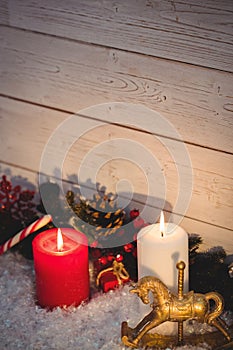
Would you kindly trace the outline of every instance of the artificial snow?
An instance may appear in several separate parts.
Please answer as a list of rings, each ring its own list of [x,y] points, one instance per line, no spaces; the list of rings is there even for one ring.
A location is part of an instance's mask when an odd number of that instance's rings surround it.
[[[121,325],[122,321],[127,321],[132,328],[138,323],[138,311],[136,307],[138,300],[137,296],[129,293],[130,286],[126,285],[113,291],[107,293],[97,292],[93,293],[91,300],[87,303],[76,308],[70,307],[66,309],[57,308],[52,311],[48,311],[35,304],[35,278],[33,265],[33,261],[28,260],[16,253],[8,252],[0,257],[0,350],[16,350],[14,349],[35,350],[124,350],[130,349],[121,344]],[[197,347],[184,346],[173,348],[177,350],[206,350],[210,348],[204,344]]]

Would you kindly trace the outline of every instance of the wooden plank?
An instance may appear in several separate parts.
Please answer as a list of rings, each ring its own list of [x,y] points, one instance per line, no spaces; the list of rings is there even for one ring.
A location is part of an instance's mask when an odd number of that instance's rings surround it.
[[[184,218],[180,224],[180,226],[184,228],[187,232],[199,234],[203,239],[203,243],[200,247],[201,250],[206,250],[215,247],[223,247],[228,255],[233,253],[233,244],[232,246],[233,238],[233,231],[227,230],[224,231],[221,227],[216,227],[184,217]]]
[[[38,3],[32,0],[9,0],[9,19],[12,26],[18,27],[82,41],[145,54],[228,71],[233,71],[232,26],[233,9],[231,0],[211,0],[203,2],[202,0],[174,1],[165,0],[161,1],[157,0],[140,1],[136,0],[126,1],[117,1],[113,0],[101,2],[94,0],[77,0],[58,1],[50,0],[42,0]]]
[[[9,24],[9,19],[8,4],[8,0],[0,0],[0,24],[7,25]]]
[[[128,198],[133,194],[133,199],[142,203],[147,201],[147,206],[163,207],[167,210],[201,221],[232,230],[233,229],[232,200],[233,185],[232,180],[233,156],[231,155],[191,145],[186,147],[191,160],[190,166],[185,160],[186,154],[179,150],[180,142],[152,135],[115,125],[101,125],[98,121],[82,116],[77,115],[72,117],[76,124],[72,128],[68,122],[68,114],[8,99],[1,98],[1,141],[0,160],[36,172],[40,171],[51,176],[61,176],[65,179],[71,181],[77,180],[86,185],[94,184],[98,181],[107,187],[109,191],[118,192]],[[138,114],[138,106],[132,106],[129,112],[129,116]],[[190,171],[193,182],[193,190],[190,180]],[[107,112],[111,105],[106,105]]]
[[[135,54],[77,43],[9,28],[1,27],[0,32],[0,51],[1,57],[0,76],[1,82],[0,93],[29,101],[70,111],[74,113],[85,107],[113,101],[142,104],[162,114],[174,127],[180,134],[183,141],[231,153],[233,148],[232,129],[232,116],[233,108],[232,99],[233,93],[232,74],[211,70]]]
[[[215,246],[221,246],[225,249],[227,254],[233,254],[233,231],[230,231],[224,228],[214,226],[207,223],[197,221],[193,219],[184,217],[180,225],[189,233],[195,233],[200,235],[203,239],[203,243],[200,247],[201,250],[209,249]],[[6,174],[8,179],[10,179],[14,185],[20,184],[23,188],[33,190],[36,192],[35,199],[35,203],[39,203],[38,186],[38,177],[37,173],[21,168],[23,167],[11,166],[0,162],[0,177],[4,174]],[[131,203],[131,208],[142,208],[141,204],[135,201]],[[66,190],[73,188],[71,183],[66,185]],[[56,178],[51,177],[50,180],[56,183]],[[153,222],[154,217],[150,217],[150,221]],[[164,214],[167,216],[167,213]]]

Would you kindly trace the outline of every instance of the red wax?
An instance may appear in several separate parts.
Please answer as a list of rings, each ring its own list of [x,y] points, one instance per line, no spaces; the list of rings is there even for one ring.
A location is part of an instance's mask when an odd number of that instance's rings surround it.
[[[73,229],[67,228],[62,228],[61,230],[64,244],[62,250],[58,252],[57,245],[57,229],[51,229],[43,232],[36,236],[32,242],[33,248],[34,263],[36,278],[36,291],[38,303],[43,307],[52,308],[58,306],[78,305],[89,298],[89,275],[88,252],[88,243],[85,235]]]

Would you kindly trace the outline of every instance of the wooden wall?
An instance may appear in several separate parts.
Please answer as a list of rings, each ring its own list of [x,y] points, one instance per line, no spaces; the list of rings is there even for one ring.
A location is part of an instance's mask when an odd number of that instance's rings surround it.
[[[88,187],[96,174],[95,180],[115,192],[120,188],[123,198],[127,198],[127,192],[133,192],[133,205],[143,208],[143,204],[150,196],[145,217],[152,222],[154,213],[153,208],[164,208],[167,213],[173,212],[173,219],[181,224],[189,232],[202,234],[204,241],[204,248],[219,245],[224,247],[228,253],[233,253],[233,188],[232,184],[233,162],[233,81],[232,77],[233,67],[233,4],[232,0],[189,0],[185,1],[149,0],[105,0],[99,1],[87,0],[0,0],[0,125],[1,131],[0,170],[23,182],[28,181],[37,186],[43,152],[51,140],[51,135],[60,135],[46,152],[52,160],[63,157],[63,149],[69,148],[61,171],[53,161],[48,161],[42,172],[57,180],[61,176],[70,183],[76,182],[79,169],[87,160],[81,181]],[[66,129],[67,121],[77,113],[77,129]],[[169,128],[161,127],[159,117],[181,136],[176,138]],[[191,160],[189,165],[179,150],[182,144]],[[155,167],[145,162],[145,158],[155,162]],[[125,155],[117,153],[123,146],[125,150]],[[182,201],[182,206],[177,205],[177,201]],[[192,188],[190,199],[187,195]],[[182,182],[179,177],[182,171]],[[136,156],[132,153],[133,146]]]

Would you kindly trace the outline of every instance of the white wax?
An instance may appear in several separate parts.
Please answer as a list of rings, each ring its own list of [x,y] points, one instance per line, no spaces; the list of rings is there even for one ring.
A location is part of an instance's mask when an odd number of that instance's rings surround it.
[[[174,224],[170,223],[165,225],[165,229],[162,237],[160,229],[160,224],[152,224],[140,230],[137,239],[138,263],[138,279],[139,279],[145,276],[154,276],[160,279],[169,289],[171,291],[176,294],[178,293],[178,271],[176,267],[177,262],[184,261],[186,265],[184,272],[184,293],[188,292],[188,235],[182,228]],[[166,322],[155,328],[154,331],[163,334],[177,334],[177,323],[173,322]],[[151,311],[151,308],[145,305],[140,302],[139,307],[141,318]]]
[[[184,293],[188,292],[188,236],[184,229],[172,223],[165,223],[165,231],[162,237],[159,224],[153,224],[144,228],[139,232],[137,240],[138,258],[138,277],[139,279],[145,276],[154,276],[159,278],[172,292],[177,293],[178,287],[178,271],[176,267],[177,262],[184,261],[186,265],[184,272]]]

